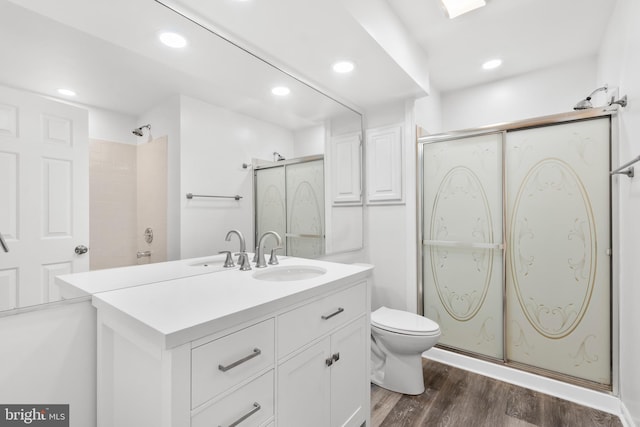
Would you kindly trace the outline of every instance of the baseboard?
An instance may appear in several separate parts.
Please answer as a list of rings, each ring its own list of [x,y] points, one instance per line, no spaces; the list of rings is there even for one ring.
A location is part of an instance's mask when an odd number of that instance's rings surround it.
[[[588,389],[515,369],[502,365],[481,360],[472,357],[437,348],[433,348],[422,354],[425,358],[447,364],[502,381],[561,398],[575,403],[593,408],[616,415],[624,422],[629,420],[624,427],[636,427],[631,419],[630,415],[618,397],[608,393]]]
[[[636,424],[633,419],[630,413],[622,401],[621,404],[621,413],[620,418],[622,422],[624,427],[636,427]]]

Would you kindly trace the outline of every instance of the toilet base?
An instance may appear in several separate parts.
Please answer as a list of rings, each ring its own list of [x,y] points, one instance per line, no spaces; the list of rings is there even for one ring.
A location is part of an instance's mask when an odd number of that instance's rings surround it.
[[[372,368],[371,382],[381,387],[391,391],[409,395],[417,395],[422,394],[425,390],[423,373],[422,368],[422,359],[421,354],[415,355],[392,356],[387,354],[384,361],[378,360],[372,361]]]

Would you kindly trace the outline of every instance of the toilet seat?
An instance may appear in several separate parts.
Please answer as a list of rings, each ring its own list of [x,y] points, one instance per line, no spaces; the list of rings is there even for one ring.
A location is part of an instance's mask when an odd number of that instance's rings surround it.
[[[406,335],[425,336],[440,335],[440,330],[438,324],[432,320],[416,314],[404,311],[391,309],[386,307],[382,307],[371,313],[371,324],[376,327],[387,331]]]

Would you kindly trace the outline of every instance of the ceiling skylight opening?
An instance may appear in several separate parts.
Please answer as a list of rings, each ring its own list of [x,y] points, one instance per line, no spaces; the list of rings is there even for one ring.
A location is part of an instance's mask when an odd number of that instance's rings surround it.
[[[162,43],[169,47],[178,49],[179,48],[184,48],[187,44],[186,38],[181,35],[177,33],[171,32],[164,32],[159,34],[159,38]]]
[[[290,90],[288,87],[282,86],[273,87],[271,91],[274,95],[283,97],[288,95],[290,94]]]
[[[346,74],[351,72],[354,70],[355,66],[353,62],[347,61],[340,61],[333,64],[332,68],[334,72],[342,74]]]
[[[57,91],[60,95],[61,95],[69,97],[74,97],[76,96],[76,92],[72,90],[64,88],[57,89]]]
[[[502,60],[497,58],[495,59],[489,60],[485,62],[481,65],[484,70],[490,70],[495,69],[501,66],[502,64]]]
[[[441,0],[443,6],[446,14],[449,19],[452,19],[471,11],[477,9],[486,5],[486,0]]]

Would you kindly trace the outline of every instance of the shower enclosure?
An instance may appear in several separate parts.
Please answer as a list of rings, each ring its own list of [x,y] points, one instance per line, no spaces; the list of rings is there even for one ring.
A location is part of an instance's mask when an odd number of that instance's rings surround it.
[[[325,253],[325,218],[324,195],[324,156],[310,156],[302,158],[256,166],[254,174],[255,202],[255,242],[266,231],[276,231],[283,239],[283,247],[279,253],[297,257],[316,258]],[[273,245],[270,239],[267,243]]]
[[[419,139],[421,204],[421,301],[423,314],[439,323],[442,330],[441,347],[598,389],[612,390],[611,195],[610,188],[611,112],[590,112],[554,116],[514,124]]]

